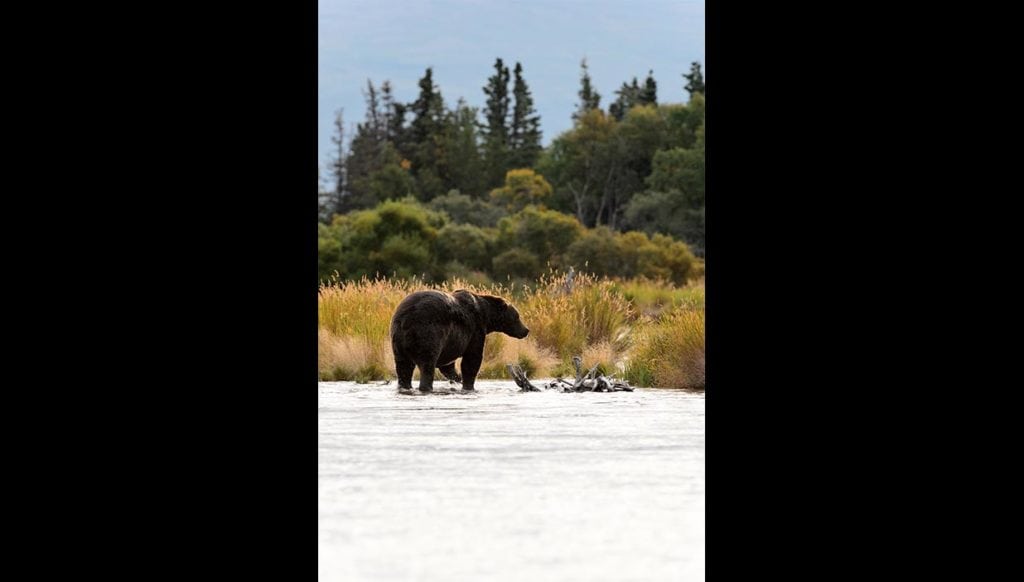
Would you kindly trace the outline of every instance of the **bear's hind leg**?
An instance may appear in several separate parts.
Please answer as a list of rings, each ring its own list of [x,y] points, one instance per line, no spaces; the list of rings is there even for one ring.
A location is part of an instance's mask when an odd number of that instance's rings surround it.
[[[431,392],[435,367],[433,363],[429,364],[419,363],[420,373],[420,380],[418,389],[422,392]]]
[[[395,360],[397,377],[398,377],[398,391],[412,391],[412,378],[415,366],[413,362],[396,356]]]
[[[462,379],[457,372],[455,367],[455,363],[451,361],[451,363],[438,367],[438,369],[445,377],[451,381],[458,383],[462,383]]]

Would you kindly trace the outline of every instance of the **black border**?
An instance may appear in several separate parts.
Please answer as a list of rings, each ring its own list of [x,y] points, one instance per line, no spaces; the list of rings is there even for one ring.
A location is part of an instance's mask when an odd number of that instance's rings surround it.
[[[61,127],[48,128],[62,146],[43,174],[60,183],[39,214],[61,243],[41,252],[40,264],[64,263],[58,274],[34,279],[48,296],[41,312],[59,315],[47,328],[57,345],[33,350],[49,358],[43,375],[55,390],[43,392],[52,412],[46,426],[59,427],[60,436],[37,452],[41,462],[58,470],[40,482],[61,484],[32,511],[45,511],[46,499],[59,499],[60,558],[45,560],[52,566],[186,577],[313,579],[313,389],[315,385],[316,249],[313,161],[316,157],[317,4],[313,2],[268,8],[204,7],[198,11],[135,6],[129,18],[89,14],[68,25],[57,53],[70,67],[59,71],[44,110],[30,120],[59,117]],[[51,531],[55,520],[36,516]],[[41,71],[56,62],[41,58]],[[40,433],[37,423],[24,434]]]

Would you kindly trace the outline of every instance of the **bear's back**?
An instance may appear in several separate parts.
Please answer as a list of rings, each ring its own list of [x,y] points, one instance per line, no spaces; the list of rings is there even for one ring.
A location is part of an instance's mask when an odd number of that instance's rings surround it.
[[[475,319],[469,314],[470,307],[465,304],[465,300],[443,292],[431,290],[424,290],[412,293],[402,300],[398,306],[392,320],[392,331],[412,325],[416,326],[441,325],[454,323],[465,324]]]

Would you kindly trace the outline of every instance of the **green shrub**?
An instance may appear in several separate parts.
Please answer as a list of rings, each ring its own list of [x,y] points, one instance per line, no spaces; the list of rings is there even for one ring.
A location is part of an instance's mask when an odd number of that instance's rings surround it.
[[[385,201],[373,209],[357,211],[335,217],[330,226],[322,226],[319,231],[319,248],[323,252],[318,267],[321,282],[337,271],[341,279],[352,280],[380,275],[394,275],[403,277],[427,275],[433,279],[441,275],[437,259],[436,241],[439,231],[448,222],[446,215],[428,209],[411,199]]]
[[[466,224],[448,224],[439,231],[436,243],[438,252],[438,258],[442,261],[456,261],[473,269],[486,270],[491,266],[491,251],[494,241],[493,236],[489,236],[487,232],[475,226]]]
[[[530,206],[522,211],[499,221],[499,247],[505,249],[519,247],[528,251],[543,265],[550,264],[558,268],[560,256],[584,233],[584,228],[575,217],[552,210],[544,210]]]
[[[430,208],[437,211],[446,213],[455,224],[469,224],[479,227],[494,227],[502,217],[506,215],[505,210],[486,201],[473,198],[456,190],[451,190],[446,194],[433,199],[429,204]]]
[[[521,248],[513,248],[493,258],[491,272],[499,279],[505,277],[534,279],[540,275],[542,268],[536,256]]]
[[[511,169],[506,174],[504,186],[491,191],[490,197],[494,205],[505,208],[509,212],[517,212],[529,205],[542,205],[551,197],[552,187],[542,175],[536,173],[531,169]]]
[[[622,262],[617,241],[618,234],[607,227],[604,226],[589,230],[567,248],[563,263],[573,266],[581,271],[601,276],[614,276],[619,274]]]

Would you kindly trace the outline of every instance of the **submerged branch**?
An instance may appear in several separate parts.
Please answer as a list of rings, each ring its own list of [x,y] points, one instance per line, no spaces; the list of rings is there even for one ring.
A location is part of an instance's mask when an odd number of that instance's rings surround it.
[[[514,381],[521,389],[521,391],[541,391],[541,389],[529,382],[525,373],[519,365],[514,364],[510,364],[506,366],[510,375]]]
[[[619,380],[601,375],[595,377],[599,364],[590,369],[586,375],[581,375],[582,365],[582,358],[575,355],[572,359],[575,370],[575,383],[559,377],[543,385],[543,390],[560,390],[564,392],[600,392],[633,391],[633,387],[623,380]],[[516,364],[507,364],[507,368],[511,377],[523,392],[538,392],[542,390],[531,383],[520,366]]]

